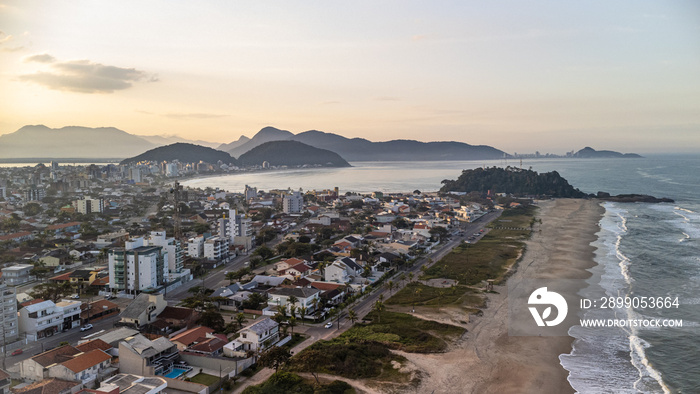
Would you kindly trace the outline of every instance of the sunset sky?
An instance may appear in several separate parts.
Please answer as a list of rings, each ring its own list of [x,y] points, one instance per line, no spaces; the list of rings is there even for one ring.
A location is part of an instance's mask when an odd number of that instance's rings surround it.
[[[561,153],[586,147],[635,152],[700,152],[700,2],[696,1],[386,1],[0,1],[0,134],[13,132],[26,124],[42,124],[54,128],[72,125],[95,127],[113,126],[137,135],[174,134],[187,138],[228,143],[270,125],[297,133],[314,129],[377,141],[393,139],[451,140],[490,145],[509,152],[544,152]]]

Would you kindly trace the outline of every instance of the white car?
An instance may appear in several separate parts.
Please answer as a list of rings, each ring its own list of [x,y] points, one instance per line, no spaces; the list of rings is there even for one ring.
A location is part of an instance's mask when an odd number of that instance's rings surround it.
[[[79,329],[82,331],[80,332],[89,330],[93,328],[93,325],[91,324],[87,324]]]
[[[331,322],[329,322],[323,327],[327,329],[332,327],[333,323]]]
[[[70,298],[74,299],[78,299],[80,298],[79,294],[72,294]]]

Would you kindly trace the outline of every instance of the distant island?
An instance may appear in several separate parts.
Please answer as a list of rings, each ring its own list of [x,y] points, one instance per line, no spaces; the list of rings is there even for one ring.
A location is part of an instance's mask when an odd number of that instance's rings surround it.
[[[503,193],[517,197],[542,197],[565,198],[596,198],[607,201],[622,202],[644,202],[648,203],[675,202],[669,198],[657,198],[652,196],[639,194],[624,194],[613,196],[606,192],[599,192],[595,195],[585,193],[575,188],[556,171],[544,173],[512,167],[501,168],[496,167],[464,170],[457,180],[443,180],[440,192],[445,193],[455,192],[462,193],[476,193],[484,195],[494,195],[498,193]]]
[[[296,141],[271,141],[262,144],[241,155],[238,160],[242,166],[250,166],[259,165],[264,162],[268,163],[272,166],[292,166],[296,167],[307,166],[340,167],[348,167],[351,165],[338,154],[329,150],[321,149]]]
[[[622,153],[614,151],[606,150],[596,150],[590,147],[585,147],[577,152],[572,156],[575,158],[643,158],[639,155],[634,153]]]

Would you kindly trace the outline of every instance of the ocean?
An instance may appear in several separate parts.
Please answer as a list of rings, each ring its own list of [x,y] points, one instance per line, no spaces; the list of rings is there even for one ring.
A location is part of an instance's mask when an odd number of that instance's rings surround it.
[[[633,308],[589,309],[582,318],[658,318],[683,319],[683,328],[615,328],[609,329],[572,327],[569,333],[574,339],[572,353],[560,356],[561,363],[569,373],[569,382],[579,393],[700,393],[700,241],[700,167],[700,155],[694,156],[654,156],[638,159],[585,160],[581,159],[548,159],[524,160],[521,167],[543,172],[556,170],[574,186],[585,192],[635,193],[672,198],[676,203],[651,204],[635,203],[603,203],[605,211],[595,243],[597,266],[591,269],[592,276],[581,293],[582,297],[594,299],[601,296],[662,297],[678,297],[679,307],[659,310]],[[187,180],[185,186],[212,187],[241,192],[246,184],[263,189],[330,189],[337,186],[341,191],[372,192],[437,191],[442,179],[455,179],[463,169],[485,166],[521,166],[520,161],[499,161],[473,162],[357,162],[350,168],[276,171]]]

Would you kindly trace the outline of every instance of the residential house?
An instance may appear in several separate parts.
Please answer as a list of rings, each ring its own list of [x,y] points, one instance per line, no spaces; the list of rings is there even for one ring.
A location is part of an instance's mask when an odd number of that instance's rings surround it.
[[[44,256],[39,258],[38,262],[43,264],[48,267],[57,267],[70,264],[72,262],[72,258],[68,252],[64,249],[54,249]]]
[[[297,302],[294,304],[296,308],[305,307],[308,314],[315,310],[314,306],[316,302],[320,302],[320,296],[321,290],[310,288],[276,288],[268,291],[269,300],[267,304],[277,306],[278,308],[285,307],[289,313],[292,305],[289,302],[289,298],[293,296],[297,298]]]
[[[159,314],[164,310],[168,303],[164,299],[163,294],[158,293],[154,294],[141,293],[123,310],[120,316],[120,323],[137,328],[139,328],[154,322]]]
[[[167,387],[167,383],[165,379],[156,377],[146,377],[130,374],[120,373],[102,382],[100,388],[84,394],[158,394],[164,391]]]
[[[200,313],[190,308],[166,306],[156,319],[166,322],[167,326],[173,329],[177,329],[194,326],[196,321],[199,319]]]
[[[361,275],[364,270],[356,261],[347,257],[335,261],[324,269],[324,278],[326,282],[348,283],[357,277]]]
[[[82,322],[85,323],[97,321],[119,314],[119,308],[117,304],[107,300],[99,300],[81,305],[81,310],[80,317]]]
[[[63,362],[59,364],[48,367],[49,376],[65,380],[79,382],[88,385],[93,385],[100,374],[104,372],[111,366],[111,360],[112,356],[105,352],[99,349],[95,349],[84,353],[77,354],[71,359]]]
[[[9,394],[10,392],[11,378],[9,374],[3,370],[0,369],[0,394]]]
[[[202,326],[200,326],[188,330],[177,335],[171,338],[171,342],[175,344],[179,350],[183,350],[205,338],[210,334],[214,333],[214,330],[210,328]]]
[[[24,360],[19,363],[20,371],[20,375],[22,378],[34,381],[40,381],[49,377],[48,370],[49,367],[69,360],[75,355],[81,353],[81,351],[70,345],[66,345],[44,352]]]
[[[93,337],[92,341],[99,340],[108,344],[113,348],[108,353],[118,355],[119,343],[127,338],[132,337],[139,334],[139,331],[131,328],[125,327],[118,327],[110,330],[106,332]],[[86,343],[92,340],[78,340],[79,346]]]
[[[175,362],[179,357],[177,346],[164,337],[160,337],[154,340],[150,340],[140,334],[127,338],[119,343],[120,372],[145,376],[164,375],[172,371],[172,368]]]
[[[6,284],[13,286],[21,285],[34,279],[34,277],[30,276],[30,272],[35,266],[28,264],[18,264],[8,267],[2,268],[2,277]]]
[[[57,309],[53,301],[47,300],[26,306],[19,310],[19,331],[25,334],[28,341],[35,341],[54,334],[61,331],[64,322],[61,310]]]
[[[265,350],[279,341],[279,324],[273,320],[267,317],[258,320],[254,323],[245,327],[238,331],[239,336],[233,341],[225,345],[223,352],[225,356],[232,357],[246,357],[248,351],[257,352]]]
[[[60,326],[60,331],[63,331],[78,327],[81,325],[81,321],[80,317],[81,309],[82,302],[75,300],[65,300],[65,299],[55,304],[56,312],[63,316],[63,323],[61,327]]]
[[[13,387],[12,392],[15,394],[76,394],[83,389],[82,383],[52,378],[33,383],[18,389]]]

